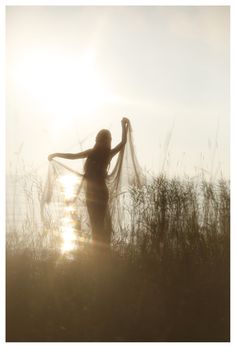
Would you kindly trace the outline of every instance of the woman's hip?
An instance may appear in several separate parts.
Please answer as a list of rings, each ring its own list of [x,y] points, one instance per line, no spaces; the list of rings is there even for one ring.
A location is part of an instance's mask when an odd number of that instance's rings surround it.
[[[107,204],[109,198],[109,194],[107,186],[105,184],[95,183],[89,183],[87,184],[86,197],[86,201],[89,202],[94,202],[102,204]]]

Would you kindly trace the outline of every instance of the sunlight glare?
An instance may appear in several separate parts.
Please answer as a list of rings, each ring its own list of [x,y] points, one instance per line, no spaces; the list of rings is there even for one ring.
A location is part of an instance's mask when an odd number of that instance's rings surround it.
[[[78,183],[78,179],[75,175],[69,174],[62,176],[59,178],[59,182],[61,183],[64,196],[66,200],[70,200],[74,198],[76,194],[75,191],[76,191],[76,187]]]
[[[110,101],[113,97],[106,86],[104,78],[96,65],[95,53],[91,48],[87,48],[84,52],[76,57],[71,56],[52,51],[36,49],[31,49],[25,50],[23,55],[15,63],[11,73],[11,77],[18,88],[24,95],[30,95],[40,104],[44,111],[43,117],[48,118],[48,112],[51,116],[50,118],[55,128],[55,118],[60,123],[64,121],[68,122],[68,116],[70,120],[77,117],[80,112],[89,114],[93,110],[105,102]]]
[[[64,208],[65,212],[70,213],[72,213],[76,211],[75,207],[74,207],[70,205],[68,206],[67,206]]]
[[[75,242],[76,238],[74,230],[72,226],[70,225],[66,225],[62,227],[62,236],[63,242],[61,248],[62,253],[64,253],[73,250],[75,247]]]

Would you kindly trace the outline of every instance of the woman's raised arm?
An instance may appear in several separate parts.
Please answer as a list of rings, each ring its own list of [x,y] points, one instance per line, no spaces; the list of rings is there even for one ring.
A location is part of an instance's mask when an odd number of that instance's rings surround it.
[[[54,158],[57,157],[66,159],[70,159],[71,160],[84,158],[88,157],[88,156],[91,151],[91,149],[78,153],[74,154],[68,153],[55,153],[48,156],[48,160],[50,161]]]
[[[111,157],[112,157],[118,153],[125,145],[127,141],[127,132],[129,124],[129,119],[127,118],[123,118],[121,122],[122,126],[122,139],[120,143],[115,147],[111,150]]]

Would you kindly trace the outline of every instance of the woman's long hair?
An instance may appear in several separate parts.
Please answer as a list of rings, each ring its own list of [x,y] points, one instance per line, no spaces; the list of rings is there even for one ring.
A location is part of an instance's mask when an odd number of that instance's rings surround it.
[[[96,141],[92,151],[91,152],[87,158],[85,162],[84,169],[85,177],[89,178],[98,179],[105,178],[107,174],[107,171],[110,160],[111,142],[111,135],[110,131],[106,129],[102,129],[97,135],[96,137]]]

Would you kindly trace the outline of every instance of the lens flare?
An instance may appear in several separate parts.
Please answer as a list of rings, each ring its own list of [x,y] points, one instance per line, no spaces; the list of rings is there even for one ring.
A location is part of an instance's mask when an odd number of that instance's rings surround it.
[[[62,241],[61,252],[63,253],[71,251],[74,249],[75,249],[76,244],[75,243],[76,239],[76,235],[72,225],[68,224],[64,225],[66,226],[62,226]]]
[[[76,194],[76,187],[78,183],[78,178],[74,175],[69,174],[67,175],[62,176],[59,178],[59,182],[60,182],[62,187],[62,191],[66,200],[70,200],[74,198]]]

